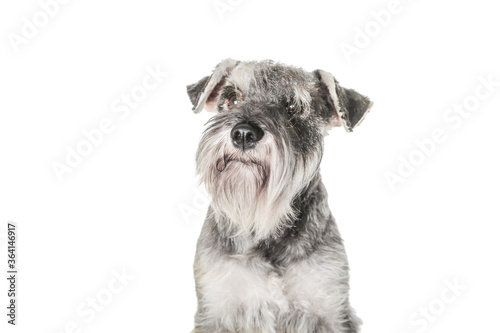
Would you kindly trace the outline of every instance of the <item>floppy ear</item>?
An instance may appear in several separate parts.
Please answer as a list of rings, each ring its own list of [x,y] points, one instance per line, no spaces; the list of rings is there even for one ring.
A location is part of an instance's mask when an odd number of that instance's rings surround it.
[[[215,111],[217,97],[224,83],[226,78],[238,62],[232,59],[226,59],[217,65],[211,76],[206,76],[196,83],[187,86],[187,91],[190,99],[193,105],[192,109],[195,113],[199,113],[204,107],[208,111]]]
[[[373,103],[367,97],[362,95],[351,89],[347,89],[340,86],[334,77],[329,73],[322,70],[317,70],[313,72],[319,80],[321,89],[324,90],[327,100],[328,105],[331,109],[331,118],[329,122],[330,126],[343,126],[347,132],[351,132],[355,127],[361,123],[365,116],[369,111]]]

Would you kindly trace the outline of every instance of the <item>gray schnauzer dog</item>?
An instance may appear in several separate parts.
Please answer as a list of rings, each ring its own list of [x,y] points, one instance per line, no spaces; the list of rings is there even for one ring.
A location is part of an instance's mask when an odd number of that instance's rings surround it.
[[[198,304],[194,333],[230,332],[253,333],[319,333],[324,332],[357,333],[360,323],[349,303],[349,280],[348,263],[343,243],[327,203],[327,193],[320,177],[319,168],[323,153],[323,138],[331,127],[342,126],[349,132],[361,122],[371,107],[372,101],[353,90],[341,87],[332,75],[322,70],[310,72],[271,61],[243,62],[227,59],[217,65],[211,76],[207,76],[186,88],[196,114],[204,108],[215,113],[203,133],[196,157],[197,172],[212,198],[197,246],[194,268]]]

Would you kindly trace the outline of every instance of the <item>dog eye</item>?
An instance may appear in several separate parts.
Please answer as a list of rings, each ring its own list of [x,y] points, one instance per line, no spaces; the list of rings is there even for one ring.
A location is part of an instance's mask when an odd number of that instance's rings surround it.
[[[286,109],[288,113],[292,115],[299,114],[301,111],[301,109],[299,105],[295,103],[290,103],[286,105]]]
[[[228,100],[228,104],[229,108],[232,108],[237,106],[239,102],[238,98],[236,94],[232,95]]]

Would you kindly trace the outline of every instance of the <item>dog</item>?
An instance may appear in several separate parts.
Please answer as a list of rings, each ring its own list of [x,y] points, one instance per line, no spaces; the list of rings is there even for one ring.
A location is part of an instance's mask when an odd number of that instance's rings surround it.
[[[348,263],[343,243],[328,205],[326,190],[322,182],[319,170],[323,152],[324,137],[332,127],[343,126],[349,133],[361,122],[373,104],[369,99],[353,90],[343,88],[331,74],[322,70],[309,71],[268,60],[246,62],[226,59],[216,66],[212,74],[186,87],[195,114],[204,109],[215,114],[207,123],[196,154],[196,171],[212,199],[197,245],[194,266],[194,273],[198,305],[193,333],[229,332],[248,333],[357,333],[361,323],[349,303],[349,274]]]

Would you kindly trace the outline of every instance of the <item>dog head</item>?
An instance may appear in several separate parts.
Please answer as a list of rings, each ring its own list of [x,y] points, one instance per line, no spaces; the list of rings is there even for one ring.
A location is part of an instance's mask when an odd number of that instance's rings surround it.
[[[196,158],[197,171],[212,197],[212,208],[228,222],[242,232],[249,232],[257,238],[264,238],[276,232],[295,216],[293,200],[318,172],[323,152],[323,139],[329,129],[341,125],[349,132],[361,122],[371,106],[371,101],[353,90],[341,87],[332,75],[321,70],[310,72],[271,61],[243,62],[227,59],[217,65],[211,76],[207,76],[186,88],[196,114],[204,108],[215,114],[209,121],[201,139]]]

